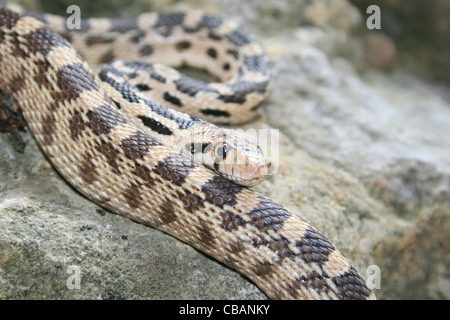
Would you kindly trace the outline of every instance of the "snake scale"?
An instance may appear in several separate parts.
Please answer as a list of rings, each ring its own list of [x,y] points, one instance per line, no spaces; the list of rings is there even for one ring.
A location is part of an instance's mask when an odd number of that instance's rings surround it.
[[[12,5],[0,5],[0,89],[18,105],[34,137],[49,160],[62,176],[81,193],[104,208],[163,231],[204,252],[248,277],[271,299],[375,299],[374,295],[356,270],[330,241],[305,221],[282,206],[242,185],[233,182],[155,137],[151,131],[163,134],[193,126],[191,121],[205,123],[203,119],[233,124],[244,122],[254,116],[258,104],[266,95],[270,85],[270,72],[263,51],[245,32],[217,17],[197,12],[143,14],[137,18],[112,20],[106,19],[84,19],[79,30],[66,30],[63,17],[27,13]],[[141,70],[138,62],[119,62],[102,71],[104,83],[91,69],[90,64],[109,62],[123,56],[128,59],[148,56],[173,66],[185,64],[205,69],[221,80],[216,83],[200,82],[156,64],[146,64],[145,76],[154,82],[150,86],[139,79],[134,85],[142,90],[137,92],[116,75],[123,72],[132,81]],[[129,118],[121,111],[120,98],[125,105],[145,101],[151,109],[143,124]],[[180,115],[159,107],[165,103],[184,111],[196,110],[192,116]],[[153,91],[151,99],[140,91]]]

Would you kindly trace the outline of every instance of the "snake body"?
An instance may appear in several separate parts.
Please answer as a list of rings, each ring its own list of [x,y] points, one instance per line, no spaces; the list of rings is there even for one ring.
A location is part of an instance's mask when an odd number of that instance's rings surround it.
[[[66,30],[57,30],[61,25],[53,15],[43,20],[50,26],[30,16],[25,16],[0,5],[0,89],[12,98],[19,107],[34,137],[49,160],[66,180],[89,199],[109,210],[168,233],[202,251],[243,274],[260,287],[271,299],[371,299],[375,297],[356,270],[330,241],[305,221],[277,203],[247,188],[230,181],[184,154],[178,152],[119,111],[115,98],[107,93],[119,90],[112,85],[102,83],[82,57],[105,61],[116,58],[117,40],[113,41],[108,37],[131,29],[132,41],[137,41],[157,32],[159,38],[183,32],[192,40],[182,42],[169,42],[160,45],[174,48],[181,56],[166,57],[173,64],[194,63],[218,76],[225,84],[207,84],[193,81],[177,73],[158,90],[163,102],[170,100],[188,109],[184,94],[201,104],[198,116],[219,122],[238,123],[254,117],[255,103],[263,99],[270,84],[270,76],[265,58],[259,48],[247,34],[215,17],[198,13],[152,14],[136,19],[118,20],[114,23],[103,19],[83,21],[81,31],[70,33]],[[97,45],[107,45],[106,51],[96,56],[75,49],[83,39]],[[131,58],[136,53],[157,55],[159,49],[144,42],[136,51],[129,49],[126,58]],[[187,49],[198,47],[211,58],[205,62],[194,62],[194,54]],[[210,50],[211,42],[225,39],[228,44],[221,49]],[[229,103],[213,109],[216,99]],[[154,78],[162,77],[161,67],[156,67]],[[211,59],[217,61],[219,57],[227,57],[218,63],[211,64]],[[103,75],[113,79],[111,70]],[[192,37],[201,34],[199,42]]]

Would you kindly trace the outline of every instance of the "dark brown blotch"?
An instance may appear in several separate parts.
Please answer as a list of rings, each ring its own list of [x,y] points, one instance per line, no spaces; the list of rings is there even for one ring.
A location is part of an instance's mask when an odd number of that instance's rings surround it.
[[[230,211],[224,211],[220,213],[221,219],[221,226],[224,230],[229,231],[233,231],[237,229],[241,226],[245,226],[246,222],[244,218],[238,214],[236,214]]]
[[[158,19],[154,26],[154,28],[167,27],[172,27],[177,25],[181,25],[183,22],[185,17],[185,13],[181,12],[171,12],[165,13],[163,12],[158,14]]]
[[[153,118],[141,115],[136,116],[142,121],[143,125],[149,128],[153,131],[163,135],[172,135],[173,131],[168,127],[164,125],[160,122],[156,120]]]
[[[5,8],[0,8],[0,28],[4,28],[5,27],[9,29],[12,29],[20,18],[20,15],[17,13],[12,11]]]
[[[15,93],[24,88],[25,88],[26,83],[25,78],[21,75],[17,75],[9,84],[9,88],[11,93]]]
[[[87,116],[89,119],[88,125],[94,134],[99,135],[106,134],[110,133],[113,128],[118,125],[127,122],[123,115],[118,112],[112,108],[108,105],[103,105],[87,112]]]
[[[46,60],[36,62],[36,67],[37,65],[38,70],[37,74],[34,77],[34,79],[38,85],[42,88],[44,88],[50,91],[52,90],[52,82],[49,78],[47,73],[50,68],[51,67],[49,62],[45,59]]]
[[[311,227],[310,226],[303,235],[301,239],[296,240],[295,244],[299,251],[298,256],[304,261],[308,264],[315,263],[321,266],[325,263],[328,259],[329,254],[333,252],[335,248],[327,238],[326,238],[316,230]]]
[[[175,48],[179,51],[183,51],[189,49],[191,46],[191,42],[187,41],[180,41],[175,44]]]
[[[99,62],[99,63],[103,64],[111,62],[115,59],[114,51],[112,50],[108,50],[100,57]]]
[[[152,170],[148,169],[146,166],[140,165],[136,165],[135,169],[132,172],[135,176],[142,180],[143,185],[144,185],[148,188],[153,188],[155,184],[155,180],[152,176]]]
[[[291,260],[295,258],[295,253],[289,248],[290,242],[288,239],[281,235],[280,234],[279,238],[263,236],[253,238],[250,243],[253,246],[258,248],[260,247],[264,247],[269,249],[276,254],[276,258],[275,258],[270,261],[266,260],[265,262],[261,264],[255,265],[254,270],[255,273],[260,276],[265,276],[273,272],[273,268],[277,265],[281,264],[287,259]]]
[[[157,211],[156,211],[162,222],[161,224],[157,224],[157,226],[169,224],[177,219],[177,215],[175,214],[175,210],[173,205],[172,202],[166,199],[159,207]]]
[[[98,175],[97,172],[97,167],[93,164],[91,153],[87,151],[84,156],[82,162],[81,160],[78,166],[78,176],[82,178],[84,182],[88,184],[92,184],[96,180]]]
[[[90,35],[86,40],[86,45],[89,46],[97,45],[102,44],[107,44],[111,43],[115,41],[115,39],[101,36],[97,35]]]
[[[157,143],[153,138],[146,134],[141,131],[136,131],[129,137],[125,138],[121,141],[120,146],[127,157],[132,160],[141,159],[145,156],[150,148]]]
[[[215,59],[217,58],[218,54],[216,49],[211,47],[207,49],[207,55],[212,58]]]
[[[363,300],[368,298],[371,294],[371,290],[367,286],[365,282],[354,268],[350,267],[345,273],[339,276],[332,278],[333,283],[337,286],[339,299],[343,300],[354,299]]]
[[[170,155],[160,162],[153,168],[153,172],[160,176],[163,179],[170,183],[180,186],[185,180],[190,172],[195,166],[194,162],[190,159],[185,158],[181,155],[175,153]]]
[[[45,56],[53,49],[56,47],[63,46],[70,47],[70,44],[62,37],[44,25],[43,27],[31,32],[28,34],[24,35],[24,38],[27,42],[27,47],[31,54],[35,54],[39,52]]]
[[[208,34],[208,38],[210,38],[210,39],[215,41],[219,41],[223,39],[223,36],[219,35],[218,34],[211,31]]]
[[[205,196],[205,201],[222,208],[226,205],[234,208],[236,204],[236,198],[243,188],[242,186],[238,185],[219,175],[215,175],[212,179],[208,180],[202,187],[202,191]]]
[[[204,204],[205,198],[196,194],[193,193],[187,190],[179,191],[177,189],[176,193],[178,198],[182,201],[184,208],[188,211],[193,214],[204,207]]]
[[[30,56],[31,51],[25,46],[23,46],[23,42],[19,39],[23,38],[16,32],[14,31],[9,34],[11,38],[10,37],[10,42],[13,47],[13,51],[15,56],[23,59],[29,58]]]
[[[141,84],[136,84],[135,87],[140,91],[145,91],[143,92],[150,91],[152,90],[152,88],[148,86],[148,85],[144,83],[139,83]]]
[[[164,91],[163,98],[164,100],[178,107],[182,107],[182,103],[180,99],[180,98],[177,97],[166,91],[165,93]]]
[[[144,45],[140,50],[140,54],[143,56],[148,56],[152,54],[153,54],[154,50],[154,48],[150,45]]]
[[[70,120],[69,119],[71,137],[72,137],[75,141],[78,140],[79,136],[86,127],[86,123],[83,119],[80,112],[79,111],[75,111]]]
[[[238,81],[229,85],[230,90],[235,93],[228,95],[221,95],[217,98],[227,103],[242,103],[246,102],[247,95],[257,92],[259,93],[263,93],[266,91],[270,81],[257,82],[243,81]]]
[[[291,242],[286,238],[282,235],[280,235],[279,238],[272,238],[272,240],[268,243],[268,247],[277,255],[277,258],[275,262],[281,263],[284,259],[288,258],[292,259],[296,256],[295,252],[291,250],[289,246]]]
[[[43,120],[42,122],[43,126],[42,128],[43,142],[42,140],[43,145],[50,145],[54,143],[54,134],[56,130],[56,125],[57,121],[55,118],[53,113],[49,113]]]
[[[131,183],[129,187],[122,193],[128,205],[133,209],[135,209],[139,207],[142,201],[141,194],[141,186],[133,183]]]
[[[180,186],[186,178],[193,166],[193,164],[189,162],[183,162],[183,160],[177,158],[182,158],[182,156],[178,154],[174,154],[169,156],[164,160],[158,162],[154,167],[150,168],[144,165],[136,165],[136,166],[132,173],[141,180],[142,185],[147,188],[151,189],[162,183],[166,182]],[[194,204],[197,200],[177,190],[176,195],[185,203],[190,201]],[[166,206],[166,210],[170,208]]]
[[[201,26],[197,25],[198,26],[190,27],[186,26],[182,26],[182,27],[184,31],[184,32],[189,33],[196,33],[200,31],[201,30]]]
[[[239,253],[245,250],[246,250],[246,248],[242,240],[241,239],[237,239],[237,240],[231,242],[230,247],[229,247],[231,252],[234,254]]]
[[[226,52],[237,60],[239,59],[239,52],[235,49],[228,49]]]
[[[192,78],[185,75],[180,74],[180,76],[178,80],[174,81],[175,84],[178,91],[193,97],[199,92],[201,91],[205,92],[209,92],[218,94],[218,91],[210,86],[207,82],[197,80]]]
[[[183,202],[185,209],[194,214],[196,212],[204,207],[206,202],[216,206],[222,208],[227,205],[233,208],[236,203],[236,197],[242,189],[242,187],[233,183],[230,181],[218,175],[216,175],[202,186],[201,194],[192,193],[190,190],[177,191],[178,198]],[[229,217],[223,216],[230,223],[229,219],[233,219],[233,222],[237,227],[239,223],[246,223],[237,216],[233,216]],[[168,167],[161,170],[168,176],[166,170],[173,171],[169,165]],[[182,174],[183,182],[190,170],[190,169]],[[194,167],[194,163],[190,163],[191,169]],[[225,223],[224,227],[228,226],[226,221]],[[180,180],[178,180],[177,185],[180,184]],[[171,182],[174,179],[170,179]]]
[[[84,91],[93,90],[98,90],[98,85],[96,81],[93,73],[85,69],[85,67],[80,63],[76,63],[74,64],[62,67],[59,69],[56,75],[57,81],[57,85],[60,90],[59,92],[55,92],[53,98],[60,101],[67,100],[72,100],[78,98]]]
[[[157,81],[162,83],[166,83],[166,81],[167,79],[163,76],[157,73],[156,71],[152,71],[150,75],[151,78]]]
[[[266,233],[270,230],[276,231],[282,228],[285,220],[291,216],[290,212],[280,205],[274,202],[269,199],[259,196],[259,202],[252,211],[248,213],[250,219],[249,223],[262,232]]]
[[[273,273],[273,264],[267,261],[266,260],[265,262],[257,264],[253,267],[253,272],[258,276],[263,277]]]
[[[110,141],[103,141],[103,139],[102,138],[101,144],[95,146],[95,149],[101,153],[105,159],[108,164],[110,165],[111,169],[114,173],[118,174],[120,173],[119,168],[117,161],[120,153],[119,152]]]
[[[203,242],[210,242],[215,239],[211,231],[211,227],[208,224],[208,222],[201,219],[199,219],[199,223],[197,227],[196,228],[197,233],[200,237],[200,240]]]
[[[315,290],[318,295],[322,293],[328,294],[335,291],[328,285],[329,277],[324,270],[319,272],[315,270],[311,270],[294,278],[291,283],[288,284],[288,290],[294,298],[299,298],[299,291],[301,292],[305,290],[311,290],[311,289]]]

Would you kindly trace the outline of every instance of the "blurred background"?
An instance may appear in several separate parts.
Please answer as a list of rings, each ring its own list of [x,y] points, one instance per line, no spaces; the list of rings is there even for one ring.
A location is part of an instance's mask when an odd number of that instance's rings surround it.
[[[378,32],[383,36],[374,40],[371,31],[363,27],[365,21],[358,25],[354,25],[354,32],[362,37],[368,37],[367,41],[382,41],[380,46],[394,46],[396,50],[395,61],[383,61],[377,63],[387,67],[398,66],[434,80],[450,83],[450,69],[448,55],[450,51],[450,43],[449,38],[450,30],[448,15],[450,11],[450,3],[445,0],[431,0],[427,1],[409,0],[407,5],[400,0],[351,0],[347,2],[359,11],[362,19],[370,15],[365,12],[370,5],[376,5],[382,9],[381,20],[382,29]],[[270,20],[270,16],[285,23],[289,20],[289,27],[295,27],[296,22],[299,25],[315,25],[321,27],[326,27],[326,25],[320,25],[320,13],[316,18],[296,19],[294,17],[303,18],[304,14],[298,10],[312,1],[294,0],[283,1],[279,4],[273,1],[257,1],[251,0],[246,4],[239,5],[237,1],[229,0],[201,1],[141,0],[134,1],[114,0],[106,4],[101,1],[71,1],[67,0],[47,1],[23,0],[18,2],[29,8],[44,11],[65,14],[68,6],[72,4],[78,4],[87,16],[106,16],[110,17],[135,15],[141,12],[159,10],[172,6],[209,7],[215,6],[230,10],[234,7],[253,8],[263,15],[257,17],[255,12],[251,13],[251,9],[240,12],[246,19],[246,14],[257,20]],[[334,7],[329,0],[324,6]],[[328,21],[329,26],[333,25],[333,21]],[[352,25],[352,20],[347,22]],[[276,29],[284,25],[280,24]]]
[[[359,9],[363,15],[367,7],[373,3],[384,9],[381,16],[382,32],[394,44],[397,49],[397,59],[398,65],[419,75],[429,77],[430,79],[444,82],[448,84],[450,80],[450,69],[449,64],[450,42],[449,38],[450,32],[450,23],[448,17],[450,10],[450,2],[445,0],[436,0],[426,1],[412,0],[407,3],[396,0],[371,1],[367,0],[352,0],[351,3]]]

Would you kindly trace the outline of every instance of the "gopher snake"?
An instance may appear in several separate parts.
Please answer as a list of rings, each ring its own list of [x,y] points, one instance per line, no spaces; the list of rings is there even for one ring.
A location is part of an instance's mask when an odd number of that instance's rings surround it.
[[[30,16],[23,16],[0,5],[0,89],[12,98],[20,108],[34,137],[49,160],[65,179],[88,198],[107,209],[166,232],[202,251],[242,273],[257,284],[272,299],[371,299],[375,298],[358,273],[328,239],[303,220],[271,200],[245,187],[232,182],[174,149],[145,131],[142,126],[124,116],[116,102],[108,93],[110,89],[93,74],[87,63],[75,49],[52,29],[57,30],[77,48],[83,39],[91,44],[113,45],[95,57],[82,51],[84,57],[106,62],[115,58],[115,50],[120,51],[120,42],[145,40],[148,32],[156,30],[162,39],[183,32],[190,40],[162,45],[175,47],[175,51],[186,51],[181,58],[167,55],[167,59],[191,64],[196,58],[189,49],[199,47],[217,62],[218,57],[236,58],[233,64],[229,59],[220,63],[200,62],[196,65],[217,75],[229,69],[230,74],[220,79],[230,81],[221,86],[187,82],[187,78],[175,75],[170,84],[161,87],[163,100],[186,105],[178,95],[180,91],[194,98],[211,97],[231,103],[224,107],[202,109],[204,118],[232,123],[242,122],[253,116],[257,104],[264,97],[269,82],[265,58],[248,35],[239,29],[231,27],[218,18],[197,13],[151,14],[139,19],[118,20],[114,22],[104,19],[90,19],[83,22],[80,33],[58,30],[58,19],[54,16],[39,16],[53,28]],[[136,49],[127,49],[130,57],[136,53],[157,55],[158,49],[145,42]],[[107,35],[124,34],[131,29],[131,37],[112,40]],[[199,33],[203,34],[198,44],[194,38]],[[220,47],[223,41],[228,42],[228,46]],[[211,42],[217,41],[218,45],[211,47]],[[157,71],[154,78],[163,76]]]

